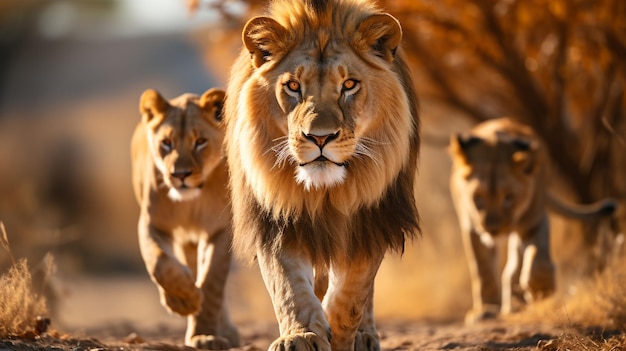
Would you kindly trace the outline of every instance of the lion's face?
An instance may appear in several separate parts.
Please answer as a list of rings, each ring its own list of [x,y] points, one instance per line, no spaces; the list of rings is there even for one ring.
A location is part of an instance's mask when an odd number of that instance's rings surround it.
[[[465,135],[452,138],[451,152],[455,163],[456,181],[463,182],[462,187],[464,193],[465,205],[475,228],[481,233],[487,233],[495,236],[510,233],[515,225],[529,206],[531,199],[536,195],[534,190],[537,180],[537,146],[527,139],[507,138],[486,139],[476,135]]]
[[[140,105],[150,150],[154,162],[169,190],[168,194],[170,198],[176,201],[182,201],[192,199],[199,195],[204,182],[213,171],[223,158],[222,146],[224,133],[221,123],[221,111],[225,92],[211,88],[201,98],[188,93],[168,102],[155,90],[148,90],[143,93]]]
[[[259,17],[250,21],[244,30],[244,42],[252,54],[255,67],[250,78],[243,86],[239,103],[246,116],[252,116],[252,121],[237,121],[237,133],[256,122],[254,130],[266,132],[258,146],[251,145],[256,135],[240,140],[242,149],[259,148],[271,151],[260,155],[274,172],[285,171],[306,191],[323,191],[354,182],[362,182],[367,190],[359,193],[367,201],[375,201],[408,161],[410,139],[415,130],[409,98],[399,79],[394,63],[394,51],[401,37],[401,30],[396,20],[389,15],[374,15],[356,22],[354,28],[337,38],[317,33],[310,38],[291,42],[285,39],[294,34],[271,18]],[[259,169],[257,159],[253,159],[254,149],[242,155],[250,179],[262,179]],[[347,48],[346,42],[353,44]]]
[[[350,162],[356,157],[367,158],[371,161],[378,162],[377,156],[370,146],[374,141],[366,136],[371,134],[368,125],[381,117],[380,111],[372,111],[371,106],[367,106],[369,79],[362,73],[366,68],[352,53],[343,53],[320,62],[308,59],[311,55],[296,52],[281,65],[275,81],[275,98],[281,110],[281,114],[287,116],[285,125],[281,128],[286,136],[275,148],[280,162],[288,162],[294,167],[296,180],[307,189],[316,188],[331,187],[344,181]]]

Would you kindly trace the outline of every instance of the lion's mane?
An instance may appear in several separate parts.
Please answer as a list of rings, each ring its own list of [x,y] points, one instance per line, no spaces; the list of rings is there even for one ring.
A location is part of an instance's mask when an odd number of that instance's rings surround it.
[[[419,231],[419,221],[413,189],[420,145],[418,103],[407,66],[400,48],[394,48],[390,57],[376,56],[366,51],[377,44],[360,37],[359,26],[365,19],[381,12],[370,4],[354,0],[338,1],[331,12],[322,1],[288,2],[277,0],[270,4],[269,15],[286,30],[280,33],[270,32],[261,24],[251,28],[244,40],[258,40],[258,46],[272,53],[271,59],[264,63],[264,52],[259,55],[244,48],[232,70],[225,107],[225,116],[227,127],[226,146],[229,166],[234,228],[234,246],[238,254],[251,257],[257,249],[276,250],[295,245],[306,247],[313,261],[326,263],[339,258],[356,258],[383,253],[388,249],[403,251],[405,239],[414,237]],[[366,146],[375,157],[352,157],[347,164],[347,176],[343,182],[332,187],[306,188],[294,179],[294,164],[277,160],[276,145],[288,135],[277,121],[282,113],[276,98],[274,83],[280,73],[280,62],[304,43],[316,43],[321,56],[329,43],[336,38],[353,44],[340,49],[353,51],[368,68],[372,83],[369,87],[371,97],[362,108],[373,118],[373,125],[364,137],[373,141]]]

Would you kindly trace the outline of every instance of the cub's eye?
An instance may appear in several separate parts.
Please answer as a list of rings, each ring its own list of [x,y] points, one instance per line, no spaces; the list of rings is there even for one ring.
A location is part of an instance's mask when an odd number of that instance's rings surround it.
[[[512,206],[513,202],[513,195],[511,194],[506,194],[503,200],[503,205],[505,208],[509,208]]]
[[[342,88],[342,92],[348,96],[353,94],[357,92],[359,87],[360,86],[358,81],[354,79],[347,79],[347,80],[343,82]]]
[[[196,149],[200,149],[206,146],[208,141],[206,138],[200,137],[197,139],[196,140],[194,146]]]
[[[167,139],[167,138],[161,140],[160,145],[165,151],[169,151],[173,148],[172,147],[173,144],[171,139]]]
[[[485,200],[483,196],[479,195],[474,195],[473,201],[474,199],[474,204],[477,210],[481,210],[485,208]]]

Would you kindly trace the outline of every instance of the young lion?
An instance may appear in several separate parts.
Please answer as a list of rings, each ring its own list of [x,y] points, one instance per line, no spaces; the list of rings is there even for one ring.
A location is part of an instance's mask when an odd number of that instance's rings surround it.
[[[529,302],[553,293],[555,286],[555,267],[550,254],[549,225],[546,208],[548,204],[560,212],[574,217],[590,217],[612,214],[616,205],[609,200],[585,207],[568,207],[547,195],[547,156],[540,141],[531,128],[509,118],[502,118],[484,122],[476,126],[468,133],[451,137],[450,152],[453,163],[450,185],[453,200],[459,219],[472,282],[473,309],[466,315],[466,323],[472,323],[478,320],[496,317],[498,313],[511,313],[513,279],[518,276],[524,300]],[[508,235],[508,246],[507,261],[501,278],[501,293],[498,287],[494,237]]]
[[[223,149],[224,130],[220,119],[225,92],[211,88],[200,97],[186,93],[168,102],[157,91],[149,89],[142,94],[140,101],[141,121],[135,129],[131,146],[133,188],[141,210],[138,226],[140,250],[149,275],[157,286],[163,304],[168,310],[188,317],[185,345],[199,348],[225,349],[239,345],[239,335],[229,319],[224,302],[224,288],[231,261],[230,245],[231,241],[230,221],[231,217],[227,188],[227,173]]]
[[[413,84],[399,48],[402,32],[398,21],[366,1],[315,0],[301,1],[276,0],[270,4],[269,16],[252,18],[243,29],[245,48],[233,68],[225,106],[227,129],[226,140],[233,206],[234,246],[240,255],[257,258],[261,272],[273,302],[280,329],[280,337],[270,346],[272,350],[380,350],[373,317],[373,282],[387,249],[401,251],[406,237],[412,238],[418,231],[418,217],[413,190],[419,147],[419,121]]]

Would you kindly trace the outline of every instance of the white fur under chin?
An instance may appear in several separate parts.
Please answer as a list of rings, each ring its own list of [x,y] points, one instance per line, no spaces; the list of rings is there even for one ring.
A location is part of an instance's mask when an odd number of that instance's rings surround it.
[[[179,202],[192,200],[200,196],[201,192],[201,188],[188,188],[180,189],[170,188],[168,195],[171,200]]]
[[[321,164],[314,163],[303,166],[298,166],[295,178],[298,183],[303,184],[306,190],[313,188],[317,189],[325,187],[332,187],[343,182],[345,179],[347,173],[345,167],[333,164],[323,163]]]

